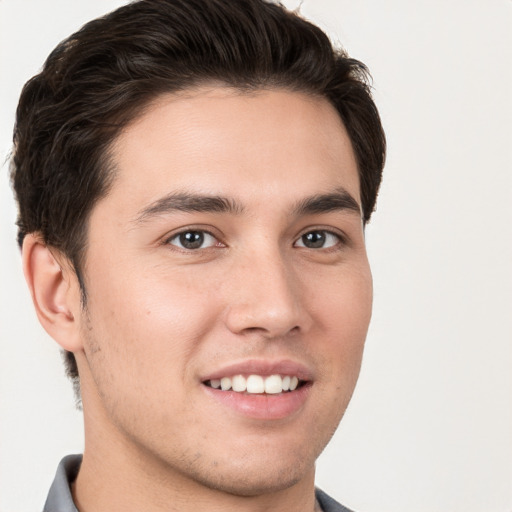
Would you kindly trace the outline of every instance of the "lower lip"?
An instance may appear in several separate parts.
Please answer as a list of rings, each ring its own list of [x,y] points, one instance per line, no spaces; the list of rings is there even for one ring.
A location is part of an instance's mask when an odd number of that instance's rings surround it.
[[[203,386],[208,395],[223,405],[244,416],[256,419],[269,420],[274,420],[283,419],[296,413],[304,406],[311,388],[311,383],[308,383],[293,391],[276,394],[250,394],[231,391],[224,391],[204,385]]]

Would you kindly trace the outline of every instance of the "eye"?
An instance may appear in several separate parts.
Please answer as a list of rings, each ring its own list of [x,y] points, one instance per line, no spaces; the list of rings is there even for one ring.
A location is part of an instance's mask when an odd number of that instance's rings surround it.
[[[308,248],[313,249],[317,249],[328,248],[333,247],[340,243],[340,236],[325,230],[314,230],[304,234],[295,242],[295,246]]]
[[[188,230],[177,234],[168,239],[166,243],[176,246],[182,249],[193,250],[202,249],[215,246],[219,243],[213,235],[205,231],[197,230]]]

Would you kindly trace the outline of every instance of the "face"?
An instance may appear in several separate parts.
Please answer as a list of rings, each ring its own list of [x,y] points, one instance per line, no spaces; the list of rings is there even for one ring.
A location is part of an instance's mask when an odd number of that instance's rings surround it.
[[[160,97],[145,113],[122,132],[111,153],[118,172],[110,193],[96,204],[90,219],[85,274],[88,304],[81,320],[83,351],[77,354],[86,418],[95,418],[92,436],[120,444],[146,466],[164,468],[168,474],[243,496],[283,488],[312,476],[316,459],[338,425],[355,386],[371,311],[372,288],[361,220],[358,173],[350,141],[337,113],[326,100],[279,90],[242,93],[219,87]]]

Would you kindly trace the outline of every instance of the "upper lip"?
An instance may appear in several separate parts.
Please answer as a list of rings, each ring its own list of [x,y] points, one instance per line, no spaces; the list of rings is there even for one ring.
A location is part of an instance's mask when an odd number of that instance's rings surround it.
[[[262,360],[252,359],[226,365],[201,378],[203,382],[205,381],[238,375],[255,375],[268,376],[273,375],[292,376],[296,376],[303,381],[309,381],[313,380],[313,373],[308,367],[301,363],[289,359],[273,360]]]

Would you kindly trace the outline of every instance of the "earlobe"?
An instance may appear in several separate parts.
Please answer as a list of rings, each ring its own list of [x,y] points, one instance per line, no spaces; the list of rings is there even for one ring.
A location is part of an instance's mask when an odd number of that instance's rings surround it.
[[[29,287],[39,321],[50,336],[56,340],[62,348],[71,352],[75,352],[81,349],[78,317],[80,310],[80,296],[76,276],[69,266],[58,260],[60,254],[48,247],[37,234],[27,234],[24,239],[22,251],[23,267],[25,278]]]

